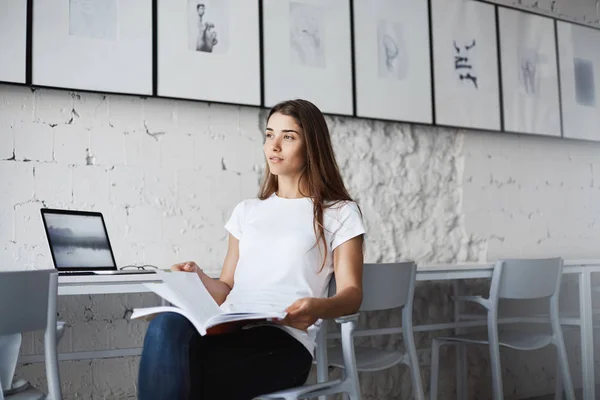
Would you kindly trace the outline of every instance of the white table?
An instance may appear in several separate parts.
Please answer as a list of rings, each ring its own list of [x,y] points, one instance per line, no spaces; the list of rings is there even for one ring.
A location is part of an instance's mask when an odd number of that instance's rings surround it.
[[[595,393],[592,309],[592,297],[591,274],[600,271],[600,260],[564,260],[564,274],[577,274],[579,283],[580,317],[567,319],[566,324],[580,326],[583,382],[583,392],[585,400],[595,400]],[[69,277],[69,281],[59,277],[59,295],[117,294],[122,293],[133,293],[150,292],[142,284],[144,280],[148,281],[148,277],[135,277],[133,282],[131,276],[122,277],[112,276],[83,276],[79,277]],[[416,281],[460,280],[492,277],[494,263],[431,264],[419,265],[417,271]],[[413,326],[415,331],[429,331],[481,325],[479,321],[466,321]],[[219,271],[209,271],[207,275],[218,279]],[[402,332],[400,329],[390,329],[390,333]],[[89,352],[93,355],[100,352]]]

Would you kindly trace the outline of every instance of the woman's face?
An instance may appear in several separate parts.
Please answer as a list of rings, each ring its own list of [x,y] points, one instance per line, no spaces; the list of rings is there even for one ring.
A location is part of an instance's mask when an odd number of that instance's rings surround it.
[[[263,146],[269,169],[273,175],[282,176],[292,176],[299,175],[305,167],[306,161],[305,142],[304,133],[294,118],[278,113],[274,113],[269,119],[267,123],[265,142]]]

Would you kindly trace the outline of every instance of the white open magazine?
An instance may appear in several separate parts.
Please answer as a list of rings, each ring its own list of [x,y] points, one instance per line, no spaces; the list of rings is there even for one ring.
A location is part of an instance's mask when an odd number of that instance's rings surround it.
[[[166,312],[173,312],[181,314],[191,322],[201,335],[206,335],[208,329],[221,324],[238,321],[255,320],[283,319],[286,315],[285,311],[277,312],[242,313],[238,312],[228,313],[222,310],[214,300],[196,273],[182,272],[168,272],[158,271],[163,282],[151,283],[143,283],[146,287],[160,296],[174,306],[163,306],[134,309],[130,319],[152,316]]]

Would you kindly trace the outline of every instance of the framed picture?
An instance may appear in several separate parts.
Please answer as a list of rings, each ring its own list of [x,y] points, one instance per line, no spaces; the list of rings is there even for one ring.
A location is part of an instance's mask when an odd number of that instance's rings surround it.
[[[427,0],[409,1],[379,0],[355,0],[353,4],[354,8],[354,44],[355,48],[356,100],[357,115],[361,117],[428,123],[432,123],[432,101],[430,57],[429,13]]]
[[[27,2],[22,0],[5,0],[0,2],[0,81],[20,83],[25,83],[26,79],[27,17]]]
[[[33,49],[32,84],[39,85],[96,91],[152,95],[152,0],[45,0],[33,2]]]
[[[294,98],[303,98],[314,103],[325,113],[345,115],[353,115],[353,96],[350,19],[350,6],[348,0],[263,0],[263,57],[264,79],[264,106],[270,107],[281,101]]]
[[[563,133],[565,137],[600,141],[600,30],[586,27],[566,22],[557,21],[561,86]]]
[[[434,65],[435,120],[437,124],[487,130],[501,130],[499,76],[496,21],[496,6],[480,2],[457,0],[431,0],[432,14]]]
[[[504,130],[512,132],[557,136],[561,136],[561,121],[560,114],[555,29],[554,21],[550,18],[505,8],[499,6],[501,70],[504,118]]]
[[[259,22],[259,7],[258,0],[158,0],[158,95],[162,96],[252,105],[261,105]]]

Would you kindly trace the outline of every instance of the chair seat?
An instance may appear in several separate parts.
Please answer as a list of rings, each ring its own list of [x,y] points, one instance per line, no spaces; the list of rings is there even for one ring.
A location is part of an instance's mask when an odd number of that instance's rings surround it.
[[[547,346],[553,342],[553,338],[551,332],[507,331],[501,331],[498,333],[500,346],[506,347],[518,350],[535,350]],[[449,337],[441,337],[433,339],[443,342],[466,343],[481,344],[488,345],[489,341],[487,332],[479,332],[481,333],[466,334]]]
[[[376,371],[386,369],[404,361],[405,354],[398,351],[389,351],[361,346],[355,346],[355,352],[357,371]],[[336,346],[328,348],[328,364],[340,368],[344,368],[341,346]]]
[[[46,399],[46,395],[40,391],[31,386],[27,390],[17,393],[11,395],[5,396],[5,400],[42,400]]]

